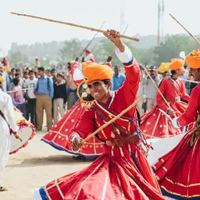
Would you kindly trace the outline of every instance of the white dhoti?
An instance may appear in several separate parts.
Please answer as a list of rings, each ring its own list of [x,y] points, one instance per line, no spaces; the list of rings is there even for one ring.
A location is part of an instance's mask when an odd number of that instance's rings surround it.
[[[8,126],[3,118],[0,115],[0,129],[1,127],[0,136],[0,187],[2,184],[2,178],[4,169],[8,159],[11,143],[9,137],[10,139],[10,132]]]
[[[2,186],[2,179],[3,173],[6,163],[8,159],[9,154],[11,145],[10,138],[10,133],[8,125],[4,118],[0,115],[0,186]],[[7,94],[0,90],[0,109],[4,115],[5,117],[7,113],[7,120],[11,128],[14,132],[17,132],[19,129],[15,122],[14,115],[14,109],[12,103],[11,97]]]

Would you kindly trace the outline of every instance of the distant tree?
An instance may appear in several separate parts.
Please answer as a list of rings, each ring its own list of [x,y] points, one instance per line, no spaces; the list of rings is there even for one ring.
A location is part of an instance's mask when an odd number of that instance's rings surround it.
[[[73,40],[68,41],[70,40],[65,41],[64,46],[61,48],[59,53],[62,61],[66,63],[70,61],[71,60],[75,60],[75,58],[79,56],[82,51],[84,47],[82,45],[80,40],[78,39],[71,39]]]
[[[9,55],[8,58],[8,59],[11,66],[15,66],[19,67],[23,66],[24,63],[28,62],[28,59],[25,55],[18,51],[19,52],[11,53],[10,57]]]

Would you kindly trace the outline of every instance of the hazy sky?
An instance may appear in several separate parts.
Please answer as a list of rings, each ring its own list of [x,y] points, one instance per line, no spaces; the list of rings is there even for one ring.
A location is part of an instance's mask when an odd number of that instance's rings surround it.
[[[107,21],[103,29],[112,28],[120,30],[120,10],[124,10],[124,18],[125,24],[129,24],[126,34],[131,36],[137,34],[144,35],[153,34],[157,34],[157,4],[158,0],[4,0],[6,1],[1,0],[0,22],[1,26],[0,48],[5,50],[9,49],[12,42],[16,42],[20,44],[31,44],[37,42],[46,42],[54,40],[61,41],[77,37],[81,39],[88,39],[92,38],[94,34],[93,32],[77,28],[43,21],[39,20],[11,15],[10,12],[16,12],[40,16],[83,25],[92,27],[99,28],[104,21]],[[199,10],[200,6],[200,0],[165,0],[165,13],[163,25],[164,27],[164,33],[174,34],[175,33],[186,33],[183,29],[170,18],[169,13],[171,13],[194,34],[200,34],[199,23],[200,14]]]

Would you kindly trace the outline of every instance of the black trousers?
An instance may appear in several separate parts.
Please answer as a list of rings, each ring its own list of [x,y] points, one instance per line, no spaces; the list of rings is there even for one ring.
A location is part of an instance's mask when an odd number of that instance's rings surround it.
[[[36,125],[36,99],[28,99],[27,110],[27,120],[29,120],[30,115],[31,117],[31,122],[35,127]]]

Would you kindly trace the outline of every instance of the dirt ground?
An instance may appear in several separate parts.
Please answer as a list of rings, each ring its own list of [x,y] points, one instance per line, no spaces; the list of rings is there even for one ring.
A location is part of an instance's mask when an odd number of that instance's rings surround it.
[[[17,154],[10,155],[9,160],[7,163],[5,171],[3,177],[3,186],[7,188],[8,191],[0,193],[0,200],[32,200],[31,190],[39,187],[44,185],[60,176],[67,174],[71,172],[79,170],[89,165],[93,161],[77,161],[73,160],[72,155],[65,152],[59,151],[55,149],[49,145],[41,141],[40,141],[45,132],[37,132],[35,137],[31,140],[27,146],[16,153]]]

